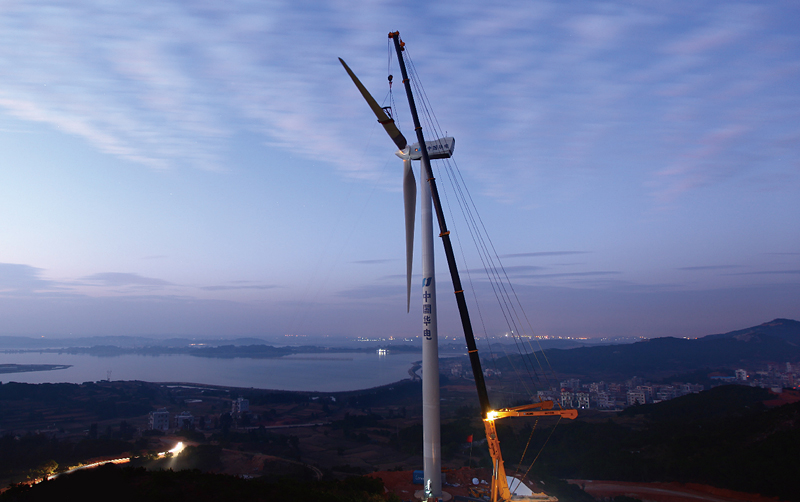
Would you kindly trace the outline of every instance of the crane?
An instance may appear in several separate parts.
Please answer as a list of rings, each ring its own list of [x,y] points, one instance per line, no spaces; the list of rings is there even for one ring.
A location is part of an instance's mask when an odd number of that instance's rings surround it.
[[[411,160],[420,160],[421,179],[428,181],[422,197],[430,197],[438,224],[458,308],[478,397],[490,455],[493,465],[491,488],[491,502],[509,502],[512,496],[508,484],[495,423],[499,419],[510,417],[556,417],[575,419],[578,415],[575,409],[554,409],[553,401],[547,400],[509,408],[495,409],[491,407],[468,309],[436,183],[430,165],[430,159],[451,157],[455,140],[449,137],[426,142],[420,122],[403,54],[405,44],[400,38],[399,32],[395,31],[388,34],[393,41],[417,137],[417,144],[409,146],[385,108],[380,107],[342,59],[340,61],[354,82],[381,124],[399,149],[397,155],[404,160],[404,198],[406,202],[407,268],[408,297],[410,302],[411,253],[409,249],[413,242],[413,208],[416,198],[407,187],[414,186]],[[435,474],[430,474],[427,455],[425,500],[436,501],[441,495],[439,468],[434,464]],[[423,410],[426,400],[438,401],[438,370],[436,370],[435,392],[427,391],[423,381]],[[438,439],[438,425],[439,415],[437,401],[434,415],[437,422],[436,438]],[[425,272],[425,255],[423,251],[423,276]],[[429,422],[424,415],[423,424]]]

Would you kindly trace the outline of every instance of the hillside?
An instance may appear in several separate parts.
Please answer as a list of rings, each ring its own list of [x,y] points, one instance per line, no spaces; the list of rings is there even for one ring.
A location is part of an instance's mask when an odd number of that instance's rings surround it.
[[[719,335],[712,335],[697,339],[689,339],[668,337],[646,340],[632,344],[574,348],[565,350],[551,349],[544,351],[549,362],[560,376],[570,376],[588,380],[601,380],[620,381],[637,375],[651,380],[705,368],[718,368],[765,367],[770,363],[800,362],[800,322],[786,319],[778,319],[758,326]],[[496,366],[501,369],[510,370],[513,363],[519,367],[521,356],[512,356],[512,361],[502,357]]]
[[[756,326],[721,334],[709,335],[701,339],[708,341],[719,339],[728,339],[732,338],[741,341],[747,341],[752,338],[756,338],[762,336],[766,336],[781,339],[796,345],[800,345],[800,321],[779,318],[772,321]]]
[[[555,430],[538,428],[533,434],[532,445],[542,445],[550,437],[531,473],[534,477],[544,473],[566,478],[626,481],[700,483],[722,488],[779,497],[783,500],[798,501],[800,497],[795,485],[795,477],[800,468],[797,452],[800,446],[800,402],[772,408],[767,406],[774,395],[763,389],[732,385],[728,385],[660,403],[629,408],[616,417],[606,417],[560,424]],[[500,430],[501,439],[506,459],[521,458],[522,451],[514,451],[514,445],[525,446],[530,430],[514,431]]]

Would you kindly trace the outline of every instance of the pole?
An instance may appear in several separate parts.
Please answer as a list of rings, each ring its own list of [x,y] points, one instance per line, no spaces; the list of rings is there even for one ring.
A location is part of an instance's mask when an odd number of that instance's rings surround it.
[[[421,202],[421,233],[423,286],[422,291],[422,309],[423,333],[422,346],[423,434],[423,456],[425,500],[432,498],[438,501],[442,496],[441,480],[440,401],[437,316],[436,305],[436,288],[435,275],[432,201],[429,185],[421,177],[420,182]]]

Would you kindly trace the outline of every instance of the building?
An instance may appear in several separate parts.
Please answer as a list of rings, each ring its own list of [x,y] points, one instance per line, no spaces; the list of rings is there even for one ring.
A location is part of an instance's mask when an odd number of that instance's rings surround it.
[[[666,385],[659,388],[656,393],[656,399],[659,401],[664,401],[669,400],[675,398],[679,396],[679,390],[674,386],[670,385]]]
[[[700,384],[694,384],[686,383],[681,386],[683,391],[684,395],[693,393],[697,393],[701,392],[705,389],[704,385]]]
[[[614,395],[605,391],[601,391],[597,393],[596,401],[599,408],[610,409],[615,407],[615,400]]]
[[[627,393],[627,403],[629,407],[636,404],[647,404],[647,395],[645,391],[638,388],[637,389],[629,390]]]
[[[175,428],[185,430],[194,430],[194,418],[188,410],[176,415],[174,420]]]
[[[160,408],[159,410],[153,411],[149,413],[149,429],[152,430],[167,431],[170,427],[169,413],[166,408]]]
[[[575,407],[573,402],[574,398],[574,394],[570,391],[566,389],[562,389],[560,397],[560,401],[562,409],[571,409]]]
[[[555,390],[541,390],[537,392],[537,397],[536,395],[538,401],[548,401],[546,400],[555,401],[559,401],[561,395]]]
[[[560,387],[563,388],[568,388],[572,389],[577,390],[581,388],[580,380],[572,378],[564,381],[560,382]]]
[[[249,412],[249,400],[241,397],[232,402],[232,414],[237,416],[243,413]]]

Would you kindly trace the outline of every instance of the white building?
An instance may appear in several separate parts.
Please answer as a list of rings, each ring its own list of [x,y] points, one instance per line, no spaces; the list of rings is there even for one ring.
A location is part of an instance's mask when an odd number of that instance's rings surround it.
[[[159,410],[153,411],[149,413],[149,430],[155,430],[166,431],[170,429],[169,413],[166,408],[160,408]]]
[[[647,395],[645,391],[640,389],[636,389],[634,390],[629,390],[627,393],[627,404],[630,406],[637,404],[646,404],[647,400]]]
[[[249,400],[239,397],[238,399],[232,402],[232,414],[237,415],[244,413],[249,411]]]
[[[679,393],[678,389],[671,385],[667,385],[665,386],[661,386],[658,390],[656,394],[656,399],[661,401],[669,400],[678,397]]]
[[[575,407],[573,402],[574,398],[574,394],[571,392],[566,390],[562,390],[560,398],[561,406],[564,409],[571,409]]]

